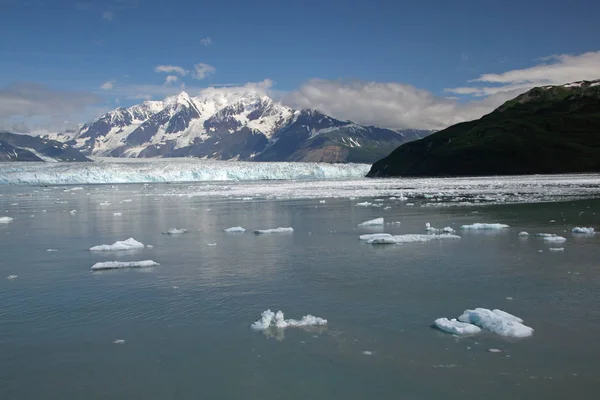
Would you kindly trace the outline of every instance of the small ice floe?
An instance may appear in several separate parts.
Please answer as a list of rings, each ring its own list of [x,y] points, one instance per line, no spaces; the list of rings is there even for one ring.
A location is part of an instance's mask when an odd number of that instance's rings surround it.
[[[402,223],[399,221],[393,221],[388,224],[392,225],[399,225]]]
[[[146,245],[146,248],[154,248],[154,246],[152,245]]]
[[[5,279],[12,280],[18,278],[18,275],[10,275]]]
[[[109,202],[103,202],[98,205],[102,206],[109,206],[112,204]]]
[[[360,234],[359,239],[363,241],[368,241],[374,239],[387,238],[391,238],[392,236],[391,234],[387,233],[375,233],[373,234],[367,234],[361,235]]]
[[[372,205],[373,203],[365,201],[366,202],[358,203],[357,202],[356,206],[367,207]]]
[[[76,215],[77,211],[78,210],[72,210],[68,212],[72,215]]]
[[[265,311],[261,315],[261,319],[254,322],[250,327],[254,330],[265,330],[271,327],[282,329],[290,327],[322,326],[327,324],[327,320],[322,318],[313,316],[309,314],[303,317],[299,320],[291,319],[284,319],[284,314],[280,309],[277,313],[273,313],[270,309]]]
[[[325,204],[326,202],[326,200],[321,200],[320,199],[319,204]]]
[[[142,260],[144,261],[139,261],[121,262],[117,261],[101,262],[94,264],[91,268],[92,271],[101,270],[119,269],[128,268],[141,268],[148,267],[159,266],[160,264],[152,260]]]
[[[405,206],[413,206],[416,204],[412,203],[405,203]]]
[[[572,233],[581,234],[590,234],[590,235],[595,233],[594,230],[594,228],[590,227],[576,227],[572,229]]]
[[[117,340],[113,341],[113,344],[124,344],[125,342],[125,340],[121,339],[115,339]]]
[[[123,241],[117,241],[111,245],[105,245],[107,244],[102,245],[94,246],[89,249],[91,251],[117,251],[139,249],[144,248],[144,244],[138,241],[133,238],[128,239]]]
[[[207,245],[212,247],[213,246],[217,246],[217,243],[207,243]]]
[[[566,242],[567,239],[561,236],[560,236],[553,234],[550,236],[544,236],[543,239],[545,242],[556,243],[561,243]]]
[[[46,252],[56,252],[59,250],[55,249],[47,249]]]
[[[460,229],[475,230],[499,230],[509,228],[509,225],[496,223],[473,223],[475,224],[466,225],[462,225]]]
[[[4,216],[5,217],[0,217],[0,224],[7,224],[13,222],[14,220],[13,218]]]
[[[235,226],[237,227],[231,227],[224,230],[225,232],[234,233],[243,233],[247,230],[246,229],[240,226]]]
[[[174,235],[186,233],[187,231],[188,230],[184,228],[180,229],[176,228],[172,228],[164,232],[161,233],[165,234]]]
[[[122,200],[123,203],[127,203],[132,202],[132,199],[126,199]]]
[[[375,218],[377,219],[368,220],[357,225],[361,227],[372,226],[379,226],[384,225],[384,218]]]
[[[529,235],[529,233],[525,231],[523,231],[519,233],[518,236],[521,237],[528,237]]]
[[[455,319],[439,318],[434,321],[434,326],[441,330],[446,332],[451,333],[458,335],[471,335],[479,333],[482,330],[478,326],[468,323],[458,321]]]
[[[553,248],[549,248],[549,251],[557,252],[564,251],[564,248],[562,247],[559,248],[557,247]]]
[[[455,231],[454,229],[450,227],[446,227],[439,229],[432,226],[431,225],[428,221],[425,225],[426,227],[426,231],[436,233],[440,232],[449,233],[454,233]]]
[[[498,353],[502,352],[502,350],[494,348],[490,348],[489,350],[488,348],[488,352],[494,353]]]
[[[282,233],[291,233],[295,230],[294,229],[290,227],[280,227],[276,228],[259,230],[255,230],[254,233],[257,234],[263,234]]]
[[[368,244],[397,244],[408,243],[427,242],[435,240],[452,239],[461,239],[461,237],[456,235],[448,234],[403,234],[401,235],[394,235],[374,237],[367,239],[366,240]]]
[[[374,354],[373,353],[372,351],[366,351],[366,350],[361,353],[364,355],[370,356]]]
[[[113,216],[122,216],[122,213],[120,212],[115,212],[114,211]]]
[[[477,308],[473,310],[466,310],[462,315],[458,317],[458,321],[474,324],[502,336],[518,338],[532,336],[534,331],[532,328],[522,324],[523,320],[515,316],[500,310],[491,310],[483,308]]]

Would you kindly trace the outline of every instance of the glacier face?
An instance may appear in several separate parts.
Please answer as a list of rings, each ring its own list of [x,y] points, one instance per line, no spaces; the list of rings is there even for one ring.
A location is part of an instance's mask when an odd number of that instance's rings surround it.
[[[111,161],[99,161],[92,163],[25,163],[15,162],[5,165],[0,171],[0,184],[91,184],[124,183],[176,182],[231,181],[335,179],[362,178],[368,171],[371,165],[365,164],[291,163],[287,162],[270,163],[248,162],[238,162],[186,159],[160,159],[156,160],[132,160],[127,162]]]

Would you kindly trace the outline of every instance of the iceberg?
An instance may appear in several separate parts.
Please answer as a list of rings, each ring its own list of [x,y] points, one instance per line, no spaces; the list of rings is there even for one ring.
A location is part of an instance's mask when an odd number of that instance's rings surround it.
[[[180,229],[176,228],[172,228],[162,233],[172,235],[182,234],[187,232],[187,229],[184,228]]]
[[[225,232],[234,233],[242,233],[246,231],[247,230],[240,226],[235,226],[237,227],[232,227],[225,229]]]
[[[581,234],[594,234],[594,228],[590,227],[576,227],[572,229],[572,233]]]
[[[290,327],[322,326],[327,324],[327,320],[322,318],[313,316],[309,314],[303,317],[299,320],[291,319],[284,319],[284,313],[280,310],[276,313],[272,312],[270,309],[263,312],[260,319],[256,321],[251,325],[251,329],[260,331],[273,327],[280,329],[284,329]]]
[[[230,181],[287,180],[307,180],[363,178],[372,166],[368,164],[347,164],[276,162],[236,162],[190,159],[171,159],[166,160],[106,159],[88,163],[13,163],[0,171],[0,184],[94,184],[127,183],[178,182]]]
[[[255,234],[263,234],[282,233],[291,233],[294,231],[293,228],[289,227],[279,227],[277,228],[257,230],[254,231]]]
[[[384,225],[384,218],[375,218],[377,219],[368,220],[357,225],[361,227],[372,226],[379,226]]]
[[[566,242],[567,239],[561,236],[558,236],[554,234],[549,235],[551,236],[544,236],[543,239],[545,242],[556,243],[561,243]]]
[[[497,230],[509,228],[509,225],[496,223],[475,223],[473,224],[467,225],[463,225],[462,224],[461,229],[472,230]]]
[[[92,271],[101,270],[120,269],[127,268],[136,268],[151,267],[161,265],[153,260],[145,260],[143,261],[139,261],[121,262],[115,261],[103,262],[99,262],[93,265],[91,268]]]
[[[144,244],[138,241],[133,238],[128,239],[123,241],[117,241],[111,245],[105,245],[107,244],[102,245],[94,246],[89,249],[91,251],[115,251],[130,250],[144,248]]]
[[[367,239],[367,243],[372,244],[399,244],[406,243],[427,242],[436,240],[451,239],[461,239],[461,237],[456,235],[448,234],[403,234],[401,235],[395,235],[374,237]]]
[[[468,323],[458,321],[455,319],[439,318],[434,321],[434,326],[441,330],[446,332],[451,333],[458,335],[471,335],[479,333],[482,330],[478,326]]]
[[[0,217],[0,223],[2,223],[6,224],[10,223],[15,220],[13,218],[4,216],[5,217]]]
[[[466,309],[462,315],[458,317],[458,321],[477,325],[501,336],[517,338],[532,336],[534,331],[532,328],[522,324],[522,320],[519,318],[500,310],[491,310],[483,308],[477,308],[473,310]]]

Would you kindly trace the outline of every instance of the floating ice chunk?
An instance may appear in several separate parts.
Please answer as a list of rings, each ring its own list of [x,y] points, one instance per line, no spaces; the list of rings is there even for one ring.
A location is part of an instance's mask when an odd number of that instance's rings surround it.
[[[182,234],[187,232],[187,229],[184,228],[180,229],[176,228],[172,228],[162,233],[164,234],[168,234],[173,235]]]
[[[491,349],[488,349],[488,352],[494,353],[498,353],[503,352],[499,349],[493,348],[489,348]]]
[[[144,244],[135,240],[134,238],[130,238],[123,241],[117,241],[111,245],[105,245],[107,244],[102,245],[94,246],[89,249],[91,251],[115,251],[130,250],[144,248]]]
[[[516,320],[514,316],[505,316],[498,312],[499,310],[495,310],[496,312],[483,308],[477,308],[474,310],[466,310],[462,315],[458,317],[458,321],[475,324],[492,332],[502,336],[519,338],[520,337],[527,337],[533,335],[534,330],[530,327],[524,325]]]
[[[367,234],[361,235],[360,234],[359,239],[363,241],[368,241],[372,239],[384,238],[388,237],[392,237],[392,235],[388,233],[375,233],[373,234]]]
[[[10,275],[5,279],[11,280],[15,279],[19,276],[17,275]]]
[[[59,250],[55,249],[48,249],[45,251],[50,252],[56,252]]]
[[[0,223],[2,223],[6,224],[11,223],[14,219],[10,217],[6,217],[6,216],[4,217],[0,217]]]
[[[154,248],[154,246],[152,245],[146,245],[146,248]]]
[[[496,230],[509,228],[509,225],[496,223],[473,223],[475,224],[466,225],[462,225],[460,229],[477,230]]]
[[[471,335],[479,333],[482,329],[477,326],[469,323],[464,322],[460,322],[455,319],[439,318],[434,321],[434,325],[441,330],[446,332],[451,333],[458,335]]]
[[[396,235],[388,237],[387,236],[379,237],[375,237],[367,240],[367,243],[372,244],[391,244],[395,243],[399,244],[404,243],[427,242],[435,240],[450,239],[461,239],[461,237],[456,235],[448,234],[405,234],[401,235]]]
[[[549,248],[549,251],[559,252],[560,251],[564,251],[564,248],[562,247],[558,248]]]
[[[538,233],[533,236],[544,237],[549,237],[556,236],[555,234],[543,233]]]
[[[132,202],[132,199],[126,199],[122,200],[123,203],[127,203]]]
[[[247,230],[240,226],[235,226],[237,227],[232,227],[225,229],[225,232],[236,233],[242,233],[246,231]]]
[[[365,201],[366,202],[358,203],[357,202],[356,206],[360,206],[365,207],[371,206],[373,203]]]
[[[362,354],[365,355],[370,356],[374,353],[371,351],[363,351]]]
[[[261,315],[261,319],[256,321],[251,325],[251,329],[256,330],[265,330],[271,327],[275,327],[281,329],[292,327],[321,326],[327,324],[327,320],[322,318],[313,316],[309,314],[303,317],[299,320],[291,319],[286,320],[283,313],[280,309],[277,313],[273,313],[270,309],[265,311]]]
[[[384,218],[377,218],[375,219],[369,220],[361,223],[357,226],[365,227],[366,226],[379,226],[384,225]]]
[[[594,234],[594,228],[590,227],[576,227],[572,229],[572,233],[583,234]]]
[[[151,267],[161,265],[153,260],[144,260],[142,261],[119,262],[117,261],[101,262],[94,264],[91,268],[91,270],[108,270],[113,269],[132,268],[136,268]]]
[[[566,242],[567,239],[561,236],[558,236],[554,234],[550,236],[546,236],[542,239],[546,242],[557,243],[561,243]]]
[[[207,245],[212,247],[213,246],[217,246],[217,243],[207,243]]]
[[[319,204],[325,204],[326,202],[326,200],[321,200],[320,199]]]
[[[72,215],[75,215],[77,212],[77,210],[72,210],[68,212]]]
[[[115,344],[124,344],[125,342],[125,340],[121,339],[116,339],[116,340],[112,342]]]
[[[409,206],[413,206],[416,204],[412,203],[407,203],[404,205]]]
[[[281,233],[291,233],[294,231],[293,228],[289,227],[280,227],[276,228],[259,230],[255,230],[254,233],[257,234],[262,234]]]
[[[114,211],[113,216],[122,216],[122,213],[120,212],[115,212]]]
[[[449,227],[445,227],[441,229],[436,228],[432,226],[431,225],[428,221],[425,225],[426,225],[426,231],[431,232],[438,233],[436,232],[453,233],[456,231],[453,228]]]
[[[112,204],[109,202],[103,202],[98,205],[103,206],[108,206]]]
[[[529,235],[529,233],[525,231],[523,231],[519,233],[518,236],[523,237],[528,237]]]

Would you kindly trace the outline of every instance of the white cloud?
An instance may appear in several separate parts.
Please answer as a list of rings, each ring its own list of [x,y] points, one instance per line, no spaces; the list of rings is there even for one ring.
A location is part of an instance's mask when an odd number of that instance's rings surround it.
[[[111,81],[107,81],[103,83],[103,84],[99,87],[104,90],[109,90],[113,89],[114,85],[116,81],[112,80]]]
[[[205,78],[209,75],[213,74],[217,71],[216,70],[213,66],[203,63],[199,63],[195,65],[194,66],[194,70],[192,76],[196,79],[201,80]]]
[[[477,96],[487,96],[514,90],[527,90],[535,86],[552,85],[557,85],[580,80],[594,80],[600,78],[600,51],[583,53],[579,55],[573,55],[565,54],[541,58],[542,63],[528,68],[508,71],[501,73],[487,73],[469,81],[475,85],[463,87],[449,88],[444,90],[456,94],[469,94]],[[479,85],[479,83],[488,84],[488,86]]]
[[[111,11],[106,11],[102,13],[102,19],[109,21],[112,21],[114,17],[114,13]]]
[[[181,76],[186,76],[189,72],[189,71],[179,66],[169,65],[159,65],[154,68],[155,72],[173,74],[177,74]]]
[[[201,38],[200,41],[201,44],[206,47],[210,46],[212,43],[212,39],[209,37],[203,37],[205,38]]]
[[[168,75],[166,78],[164,85],[169,85],[174,83],[178,81],[180,79],[175,75]]]

